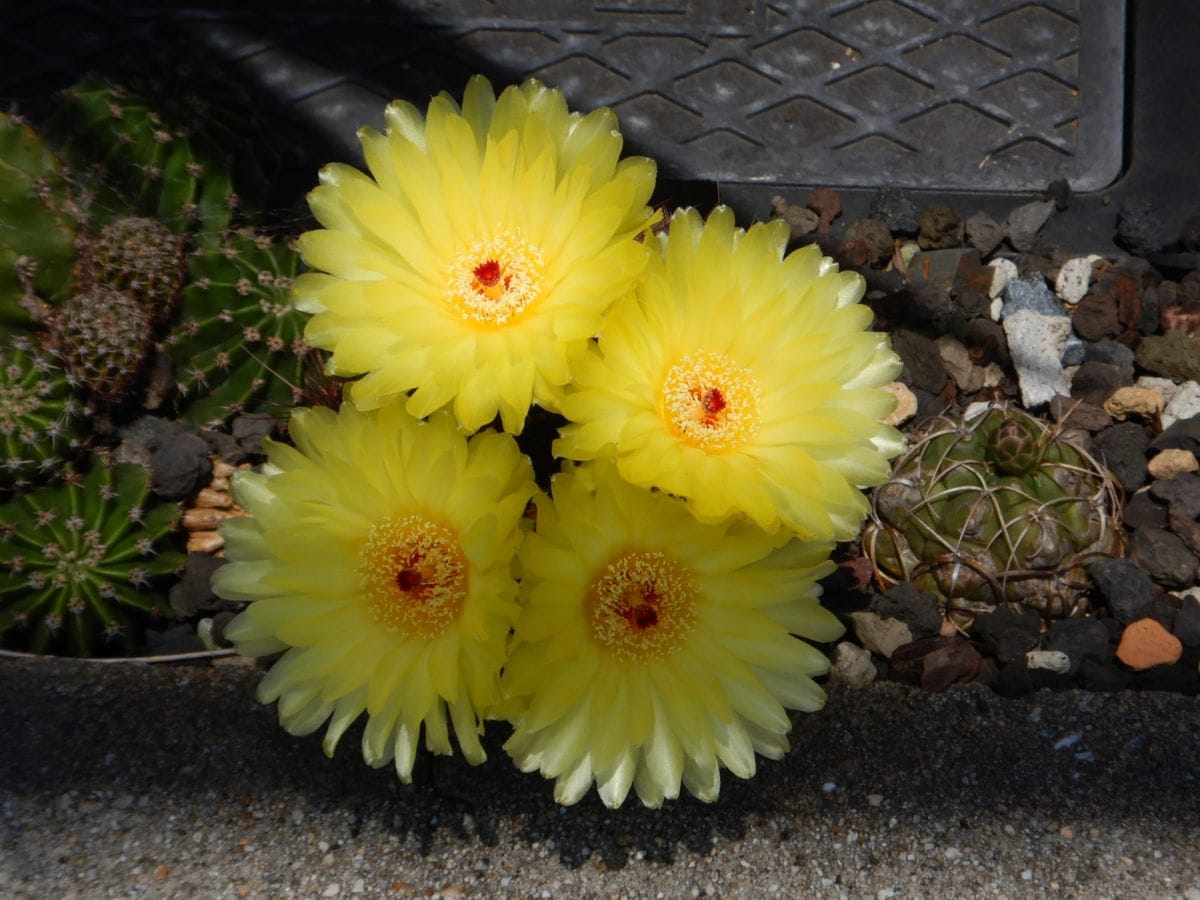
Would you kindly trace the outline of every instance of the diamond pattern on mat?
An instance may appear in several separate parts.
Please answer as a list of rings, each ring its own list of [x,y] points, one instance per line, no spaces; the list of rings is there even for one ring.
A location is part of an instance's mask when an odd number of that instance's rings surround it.
[[[1123,77],[1119,56],[1124,4],[1119,0],[1085,4],[1084,0],[593,0],[392,0],[388,5],[332,0],[297,0],[287,12],[221,3],[217,9],[143,10],[114,30],[122,15],[79,0],[59,0],[17,19],[3,39],[13,51],[45,61],[127,38],[130,26],[162,43],[184,34],[203,47],[205,30],[232,25],[252,36],[241,54],[225,42],[220,51],[234,65],[257,53],[285,52],[303,57],[328,70],[310,89],[301,83],[273,93],[285,103],[311,104],[334,83],[423,104],[435,89],[460,94],[465,72],[482,71],[501,84],[536,76],[563,90],[574,108],[615,107],[630,149],[658,157],[664,175],[709,180],[983,190],[1029,190],[1064,176],[1080,191],[1102,188],[1119,172]],[[88,27],[70,40],[45,25],[66,15]],[[15,83],[0,76],[0,97]]]

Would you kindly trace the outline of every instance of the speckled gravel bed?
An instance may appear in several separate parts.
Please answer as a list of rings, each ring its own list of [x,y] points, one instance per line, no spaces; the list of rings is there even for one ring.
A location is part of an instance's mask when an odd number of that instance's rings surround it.
[[[653,896],[982,897],[1200,897],[1200,702],[1177,694],[1060,692],[1007,700],[981,685],[954,686],[940,695],[886,682],[861,690],[835,688],[824,712],[798,718],[793,751],[781,762],[764,761],[754,781],[727,781],[719,802],[708,806],[687,798],[656,812],[636,807],[607,812],[592,795],[570,810],[554,805],[549,784],[519,774],[499,751],[481,768],[439,758],[409,787],[398,785],[393,771],[364,769],[350,738],[332,762],[322,757],[318,737],[291,739],[252,697],[258,673],[239,669],[0,659],[0,895],[11,897]]]

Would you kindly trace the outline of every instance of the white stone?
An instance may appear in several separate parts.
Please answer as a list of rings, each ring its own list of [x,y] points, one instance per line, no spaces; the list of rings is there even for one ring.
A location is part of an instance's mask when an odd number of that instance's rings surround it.
[[[857,611],[850,614],[856,636],[865,648],[888,659],[896,648],[913,640],[912,634],[907,624],[895,618],[884,618],[868,611]]]
[[[1085,257],[1077,257],[1069,259],[1062,265],[1055,280],[1055,293],[1066,305],[1075,306],[1086,294],[1090,285],[1093,264],[1103,258],[1098,255],[1091,254]]]
[[[1013,261],[1002,258],[992,259],[987,265],[993,269],[992,280],[989,289],[989,297],[997,300],[1007,284],[1018,276],[1018,268]],[[999,321],[998,316],[994,315],[993,318]]]
[[[1028,669],[1040,669],[1060,673],[1068,673],[1070,666],[1070,660],[1065,652],[1052,650],[1031,650],[1026,653],[1026,665]]]
[[[1167,401],[1160,418],[1161,424],[1164,431],[1177,421],[1187,419],[1200,413],[1200,383],[1193,381],[1188,381],[1178,387],[1172,396]]]
[[[1005,318],[1003,325],[1014,366],[1017,372],[1023,405],[1028,411],[1043,406],[1057,395],[1070,396],[1070,381],[1061,364],[1062,355],[1071,334],[1070,318],[1063,316],[1044,316],[1029,310],[1022,310]]]
[[[853,687],[861,687],[873,682],[877,675],[877,670],[871,659],[871,651],[850,642],[843,641],[836,646],[833,655],[833,660],[829,676],[831,681]]]

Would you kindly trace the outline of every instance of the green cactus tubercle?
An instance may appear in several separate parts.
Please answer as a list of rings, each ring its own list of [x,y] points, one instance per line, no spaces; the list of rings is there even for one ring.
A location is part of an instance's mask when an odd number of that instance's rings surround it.
[[[290,288],[299,266],[299,254],[287,244],[249,231],[231,232],[220,247],[194,256],[180,305],[179,321],[163,342],[176,367],[184,418],[208,426],[264,402],[286,410],[296,402],[295,392],[303,383],[306,356],[310,353],[302,338],[307,317],[290,302]]]
[[[864,532],[863,547],[883,588],[905,580],[936,596],[949,619],[963,631],[968,631],[975,615],[1000,605],[1021,605],[1035,609],[1046,619],[1085,614],[1089,581],[1083,567],[1094,558],[1119,555],[1123,548],[1120,494],[1110,474],[1080,446],[1020,410],[994,407],[966,421],[936,420],[895,465],[891,479],[874,491],[872,521]]]
[[[15,335],[6,345],[0,345],[0,454],[0,483],[7,487],[20,486],[37,475],[58,474],[80,445],[79,431],[85,411],[82,405],[72,395],[70,379],[31,340]]]
[[[148,487],[148,473],[140,466],[125,464],[109,467],[96,464],[86,476],[66,484],[34,490],[0,506],[0,640],[37,652],[65,651],[77,655],[126,652],[137,644],[138,631],[150,617],[169,615],[169,608],[161,592],[164,582],[183,567],[183,554],[165,548],[165,540],[179,517],[177,505],[155,501]]]

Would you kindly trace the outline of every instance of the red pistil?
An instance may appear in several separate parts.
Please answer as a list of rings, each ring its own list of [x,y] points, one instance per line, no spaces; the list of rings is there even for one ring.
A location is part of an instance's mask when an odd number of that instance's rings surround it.
[[[634,630],[640,632],[653,627],[658,624],[657,606],[660,599],[658,593],[650,586],[644,585],[639,588],[633,588],[627,591],[617,612],[628,624]]]
[[[690,396],[699,403],[703,411],[700,422],[704,427],[711,428],[719,424],[722,411],[726,409],[727,403],[721,391],[717,388],[704,389],[699,387],[694,387],[689,392]]]
[[[500,280],[502,273],[502,269],[500,263],[495,260],[488,260],[473,269],[473,275],[482,287],[490,287],[496,285]]]

